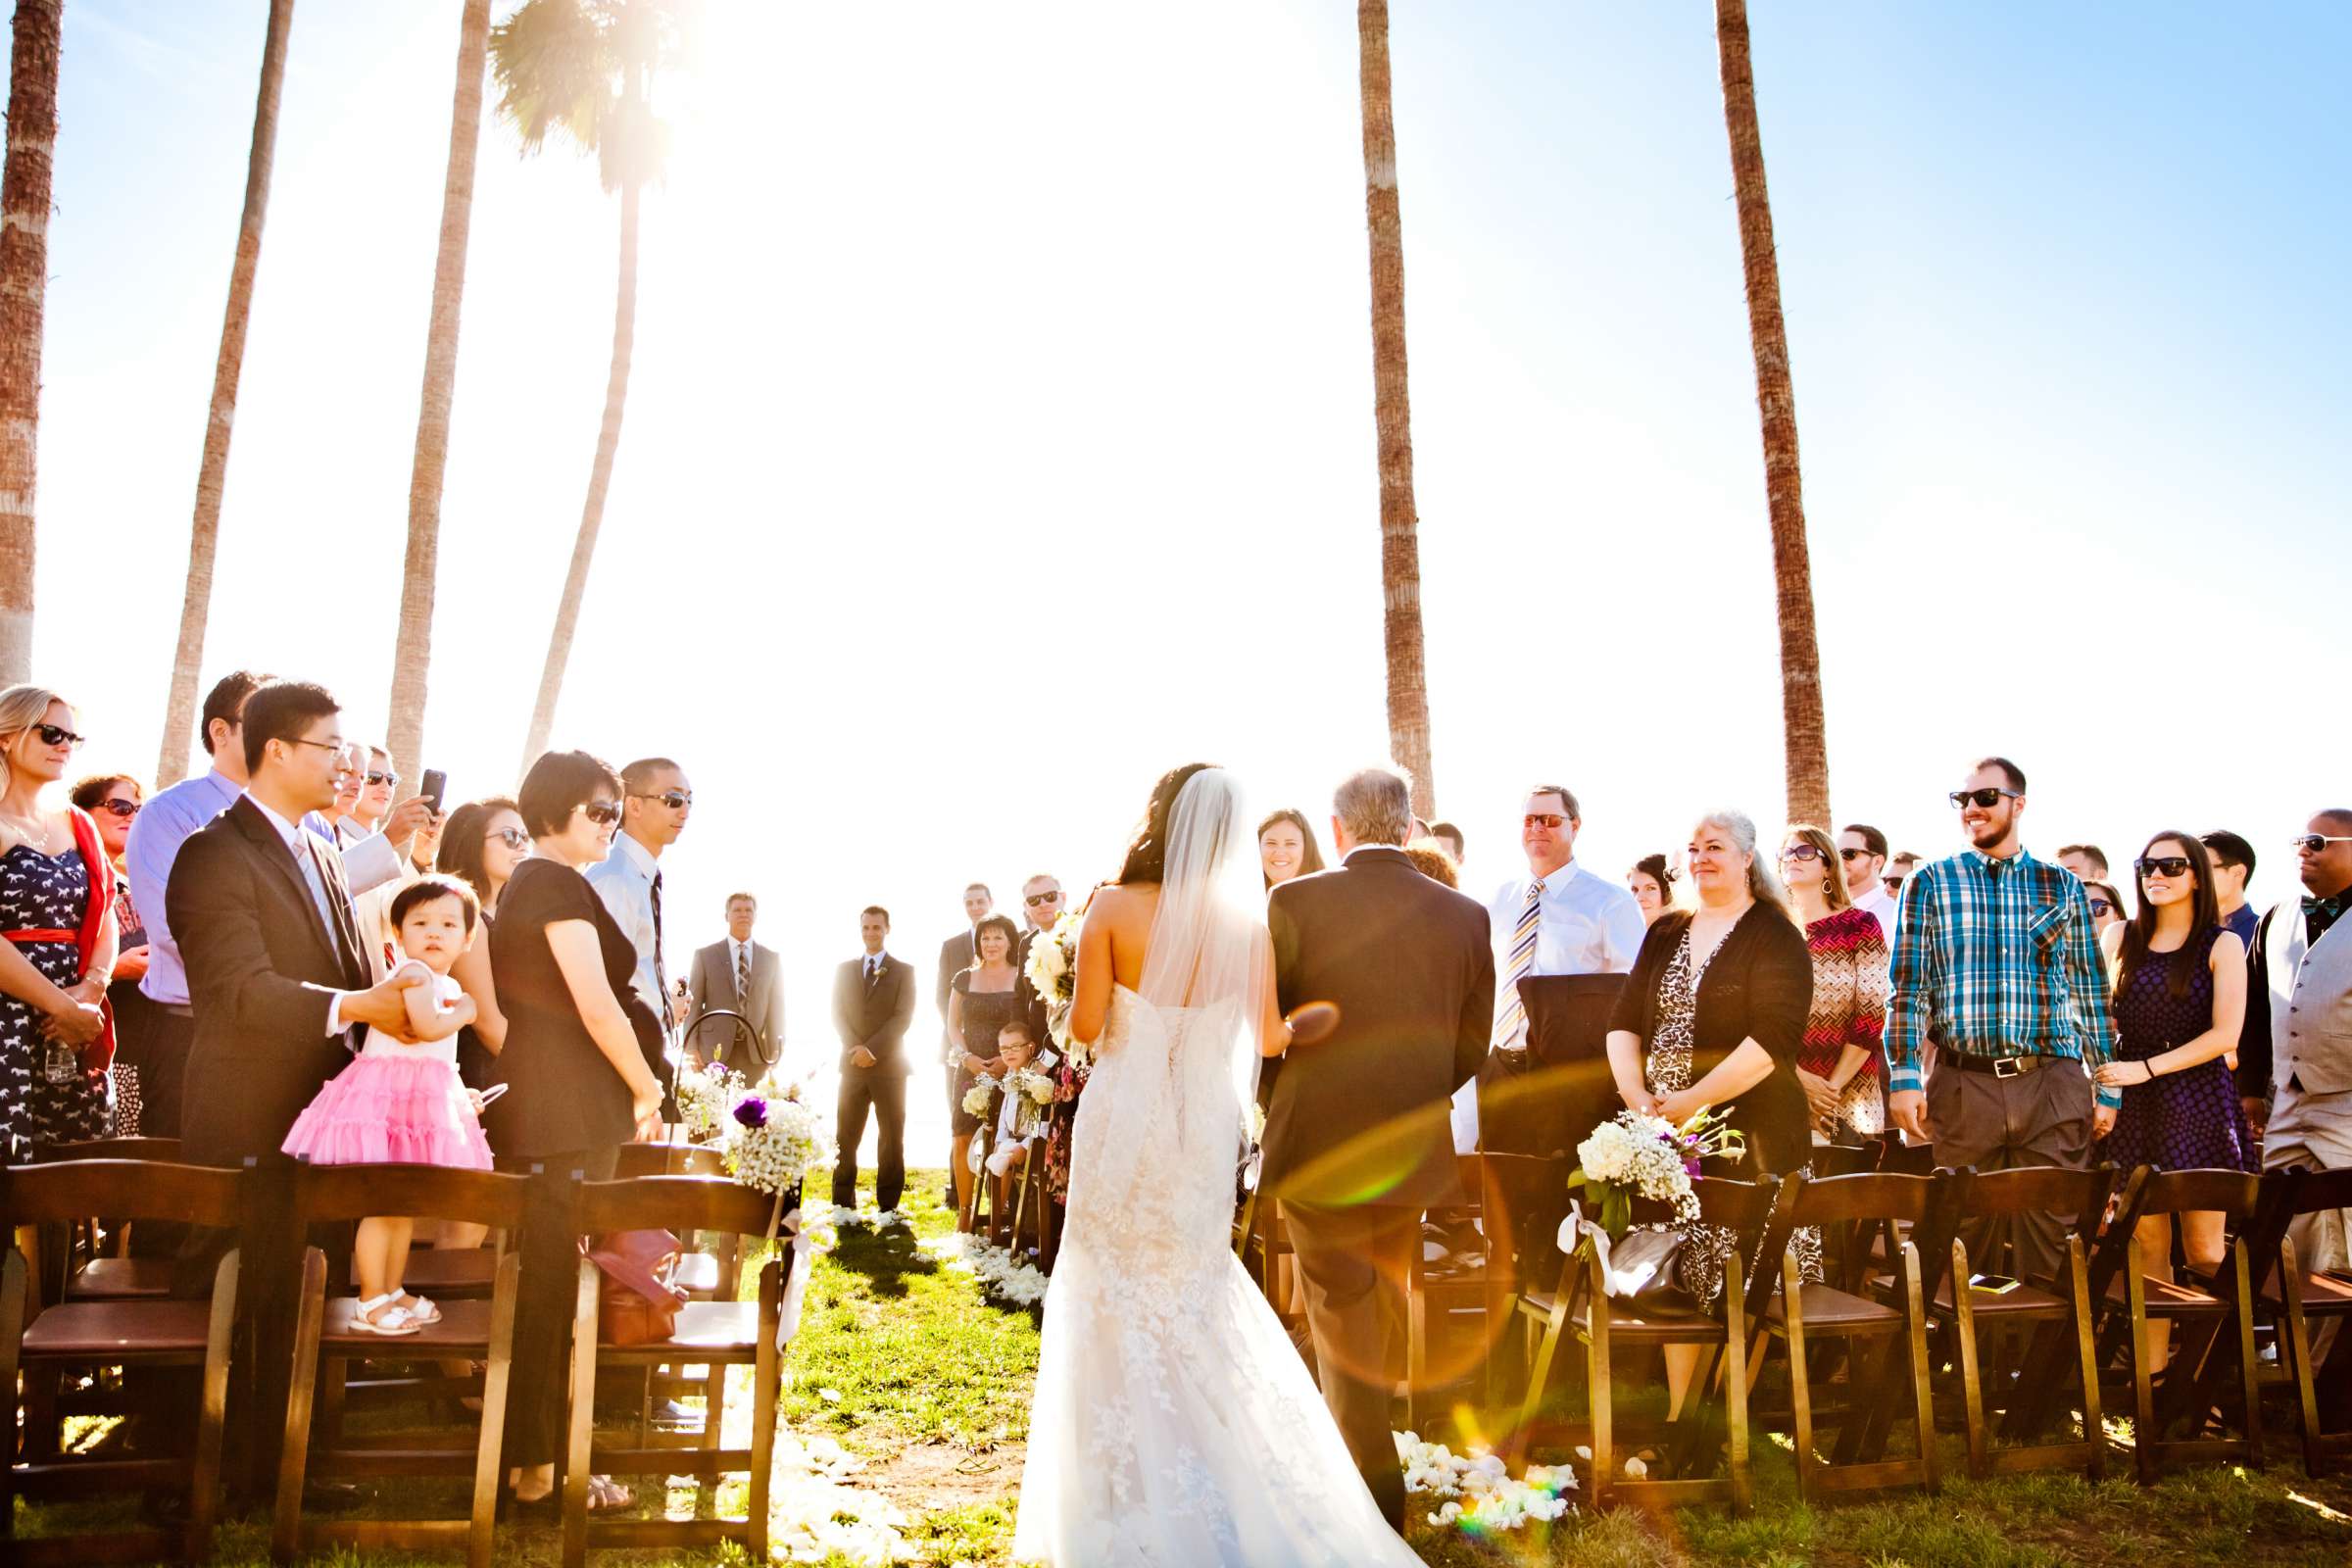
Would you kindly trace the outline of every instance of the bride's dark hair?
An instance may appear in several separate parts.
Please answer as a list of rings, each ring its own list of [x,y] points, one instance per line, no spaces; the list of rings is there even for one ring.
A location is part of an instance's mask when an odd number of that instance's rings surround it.
[[[1177,795],[1193,776],[1214,765],[1203,761],[1180,765],[1164,774],[1155,784],[1146,812],[1129,843],[1121,868],[1112,881],[1120,885],[1157,884],[1163,881],[1169,818]]]

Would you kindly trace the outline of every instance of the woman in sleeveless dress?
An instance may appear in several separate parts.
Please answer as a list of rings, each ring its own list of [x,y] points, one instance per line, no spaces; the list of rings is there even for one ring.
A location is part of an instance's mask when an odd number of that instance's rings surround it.
[[[1117,879],[1094,896],[1082,931],[1071,1033],[1095,1049],[1096,1064],[1074,1127],[1067,1225],[1048,1302],[1013,1552],[1015,1562],[1089,1568],[1110,1565],[1410,1565],[1419,1562],[1380,1513],[1297,1349],[1230,1250],[1234,1170],[1259,1055],[1292,1039],[1273,1003],[1272,956],[1249,837],[1229,774],[1196,763],[1162,777]]]
[[[2195,835],[2168,831],[2151,838],[2135,864],[2141,898],[2131,921],[2110,927],[2101,941],[2114,974],[2112,1009],[2117,1029],[2116,1055],[2095,1074],[2100,1086],[2121,1089],[2123,1102],[2099,1155],[2124,1170],[2142,1163],[2165,1169],[2213,1168],[2251,1171],[2260,1168],[2230,1073],[2223,1058],[2237,1041],[2245,1004],[2246,955],[2238,939],[2221,924],[2210,853]],[[2180,1214],[2182,1251],[2191,1269],[2210,1277],[2226,1256],[2225,1216],[2218,1210]],[[2171,1218],[2151,1215],[2134,1232],[2152,1278],[2173,1281]],[[2151,1323],[2146,1350],[2151,1368],[2162,1370],[2168,1356],[2169,1325]]]
[[[968,1110],[963,1102],[981,1075],[1000,1076],[1000,1030],[1019,1009],[1019,972],[1012,959],[1018,945],[1017,933],[1009,917],[992,913],[976,925],[974,966],[953,977],[949,1006],[949,1031],[959,1047],[952,1120],[952,1171],[959,1215],[973,1210],[976,1176],[972,1166],[971,1141],[983,1127],[995,1124],[1000,1102],[994,1096],[981,1111]]]

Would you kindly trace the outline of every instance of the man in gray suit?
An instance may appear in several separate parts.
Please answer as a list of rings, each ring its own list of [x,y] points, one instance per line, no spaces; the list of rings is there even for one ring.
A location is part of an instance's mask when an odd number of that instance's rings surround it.
[[[752,941],[758,900],[750,892],[731,894],[726,903],[727,938],[695,952],[690,974],[691,1013],[687,1053],[698,1065],[714,1059],[751,1078],[781,1057],[785,1029],[784,996],[778,953]],[[713,1009],[736,1012],[760,1032],[757,1041],[743,1025],[715,1025],[705,1031],[691,1027]]]

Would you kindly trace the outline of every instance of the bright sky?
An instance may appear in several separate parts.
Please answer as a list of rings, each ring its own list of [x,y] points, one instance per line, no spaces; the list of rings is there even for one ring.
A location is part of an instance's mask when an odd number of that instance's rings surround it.
[[[830,1063],[827,987],[867,901],[898,913],[894,949],[929,970],[965,880],[1105,876],[1153,775],[1194,757],[1237,767],[1258,806],[1325,810],[1331,781],[1386,747],[1354,9],[1336,0],[827,7],[710,0],[705,62],[679,88],[672,176],[646,204],[635,379],[556,744],[684,760],[698,812],[670,858],[673,967],[720,932],[722,895],[749,886],[788,962],[793,1055]],[[1974,755],[2005,751],[2031,773],[2030,845],[2095,837],[2120,862],[2158,827],[2237,827],[2259,847],[2258,899],[2287,891],[2285,836],[2352,791],[2342,699],[2352,227],[2336,62],[2352,44],[2352,16],[2334,5],[1944,8],[1759,1],[1752,25],[1803,449],[1837,811],[1934,854],[1957,839],[1943,796]],[[1583,859],[1611,876],[1722,801],[1780,826],[1778,657],[1753,387],[1709,7],[1397,0],[1392,35],[1439,809],[1466,827],[1473,888],[1510,874],[1523,785],[1561,777],[1584,797]],[[39,676],[76,699],[92,765],[152,768],[174,638],[197,461],[245,172],[265,0],[79,0],[67,11],[40,459]],[[204,681],[240,662],[325,680],[361,734],[382,725],[447,134],[459,0],[341,7],[298,11],[229,480]],[[480,152],[425,751],[460,800],[511,786],[593,450],[610,346],[617,207],[565,148],[526,162],[494,122]]]

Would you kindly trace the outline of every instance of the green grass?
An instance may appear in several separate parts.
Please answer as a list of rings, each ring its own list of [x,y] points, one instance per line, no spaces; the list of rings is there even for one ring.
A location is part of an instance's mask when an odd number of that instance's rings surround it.
[[[2181,1470],[2146,1491],[2125,1478],[2096,1485],[2059,1471],[1970,1483],[1957,1437],[1943,1440],[1944,1486],[1937,1495],[1900,1490],[1808,1509],[1796,1501],[1792,1461],[1783,1441],[1759,1437],[1755,1446],[1756,1510],[1744,1519],[1714,1508],[1581,1514],[1488,1541],[1426,1524],[1427,1499],[1416,1499],[1412,1543],[1426,1562],[1449,1568],[1678,1568],[1682,1565],[1847,1568],[2176,1568],[2223,1562],[2240,1568],[2338,1568],[2352,1560],[2352,1478],[2303,1479],[2289,1429],[2272,1427],[2273,1463],[2262,1471],[2220,1465]],[[951,1229],[952,1215],[938,1205],[939,1172],[911,1172],[906,1209],[915,1232],[848,1229],[812,1271],[801,1334],[787,1362],[783,1421],[803,1439],[833,1438],[865,1464],[844,1484],[891,1499],[905,1516],[903,1561],[1007,1565],[1038,1343],[1037,1313],[984,1302],[972,1276],[944,1267],[918,1245]],[[129,1522],[125,1504],[87,1503],[21,1511],[20,1530],[46,1534],[72,1521]],[[267,1518],[257,1514],[223,1525],[218,1560],[234,1565],[267,1563]],[[497,1561],[539,1568],[558,1559],[558,1532],[501,1528]],[[445,1483],[385,1483],[379,1513],[456,1497]],[[600,1552],[598,1564],[741,1562],[739,1552]],[[446,1555],[350,1551],[314,1560],[360,1568],[450,1561]],[[694,1507],[698,1494],[681,1486],[667,1499],[673,1507]],[[2115,1451],[2110,1474],[2129,1477],[2129,1453]],[[738,1482],[718,1496],[730,1512],[741,1504]]]

